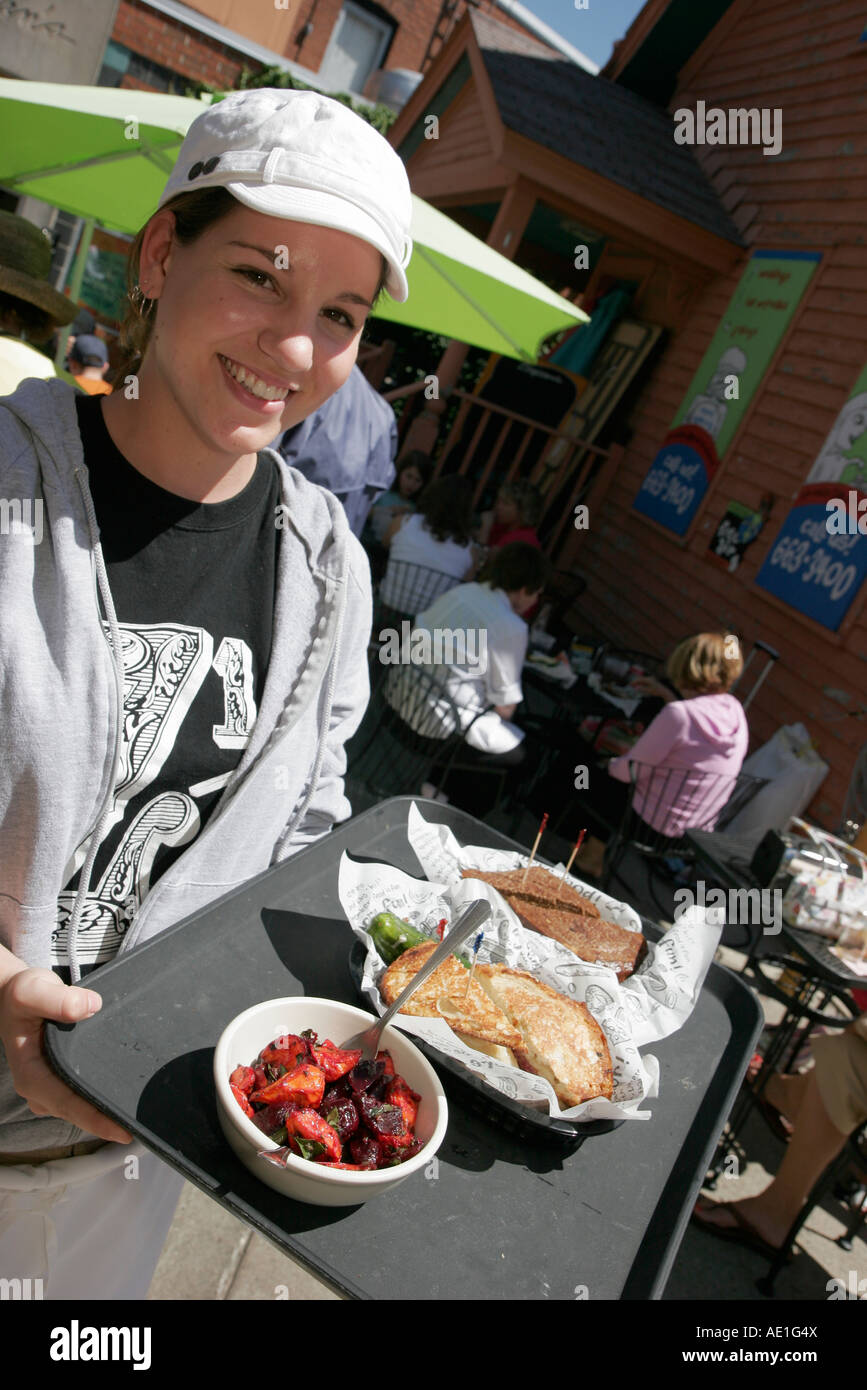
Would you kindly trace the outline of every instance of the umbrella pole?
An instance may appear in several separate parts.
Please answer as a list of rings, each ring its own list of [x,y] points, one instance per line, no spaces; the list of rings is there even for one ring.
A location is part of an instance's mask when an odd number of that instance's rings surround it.
[[[87,258],[92,239],[96,218],[83,218],[80,237],[68,283],[69,289],[69,296],[73,303],[77,303],[83,278]],[[62,369],[65,362],[67,345],[70,329],[68,325],[59,332],[58,345],[55,357],[55,368]]]

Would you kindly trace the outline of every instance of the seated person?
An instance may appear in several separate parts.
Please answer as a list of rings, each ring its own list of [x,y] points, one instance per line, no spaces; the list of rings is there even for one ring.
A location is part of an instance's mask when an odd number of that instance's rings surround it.
[[[544,503],[540,490],[527,480],[518,479],[500,486],[493,511],[483,513],[479,540],[493,549],[519,541],[541,548],[541,543],[535,528],[542,516]]]
[[[529,633],[522,615],[536,602],[549,574],[549,563],[540,550],[518,542],[491,555],[476,583],[460,585],[439,597],[416,621],[416,628],[430,632],[432,656],[437,656],[436,640],[438,633],[447,662],[424,667],[445,689],[457,711],[468,748],[468,760],[489,767],[518,767],[525,759],[524,732],[510,721],[522,699],[521,677]],[[485,813],[482,800],[490,789],[476,775],[455,773],[448,777],[448,792],[463,808],[477,815]],[[451,707],[431,696],[424,711],[418,709],[416,723],[424,718],[424,732],[430,738],[432,726],[440,724],[442,740],[455,732]],[[414,667],[405,666],[387,697],[404,716],[408,707],[416,709],[403,682],[411,683]],[[443,767],[434,766],[434,780]]]
[[[764,1090],[764,1099],[793,1125],[791,1140],[773,1182],[759,1195],[728,1203],[715,1203],[699,1198],[692,1218],[705,1231],[727,1241],[742,1244],[770,1257],[778,1252],[809,1193],[830,1162],[839,1154],[846,1140],[867,1118],[867,1015],[863,1015],[839,1033],[816,1035],[811,1040],[815,1066],[802,1074],[772,1074]]]
[[[382,543],[387,532],[397,516],[414,512],[417,508],[414,500],[428,482],[431,469],[429,456],[420,450],[412,450],[397,463],[397,476],[392,487],[377,499],[369,515],[363,538],[364,542]]]
[[[646,678],[635,683],[647,694],[657,694],[667,703],[625,756],[610,760],[607,770],[611,777],[628,784],[631,778],[630,762],[639,764],[633,805],[637,814],[655,830],[675,840],[690,826],[710,828],[729,797],[748,749],[749,733],[742,704],[728,692],[743,671],[742,657],[727,657],[725,636],[705,633],[682,641],[668,659],[665,671],[677,694],[661,683]],[[617,823],[627,806],[628,788],[618,791],[597,776],[590,791],[591,804],[607,819]],[[586,842],[582,855],[582,871],[596,877],[602,872],[605,844],[593,835]],[[670,778],[661,775],[663,769],[673,769]]]
[[[380,600],[394,611],[414,616],[441,588],[431,588],[432,578],[424,573],[406,576],[405,566],[415,566],[454,578],[456,584],[473,576],[476,564],[476,556],[471,542],[472,522],[472,490],[469,481],[461,476],[450,475],[431,482],[421,495],[416,513],[399,517],[394,520],[385,537],[389,550],[389,561],[380,590]]]

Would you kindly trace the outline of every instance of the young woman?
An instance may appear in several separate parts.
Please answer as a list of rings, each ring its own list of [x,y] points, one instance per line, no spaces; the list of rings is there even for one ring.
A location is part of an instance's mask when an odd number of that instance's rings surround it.
[[[742,656],[730,650],[731,637],[706,632],[683,640],[667,659],[666,674],[671,686],[647,677],[636,683],[645,695],[659,696],[666,703],[626,755],[609,760],[607,772],[620,786],[594,777],[589,802],[616,824],[626,808],[632,763],[638,765],[633,808],[649,826],[676,841],[690,825],[711,828],[729,797],[748,750],[749,736],[747,721],[740,701],[729,692],[743,670]],[[591,835],[582,852],[582,871],[593,876],[602,874],[605,844]]]
[[[472,525],[472,488],[467,479],[449,474],[430,483],[421,496],[416,514],[396,518],[386,535],[390,560],[380,590],[381,600],[395,611],[413,615],[442,589],[431,590],[429,571],[454,578],[456,584],[471,577],[476,567],[476,555],[471,541]]]
[[[416,511],[416,498],[428,482],[430,463],[428,456],[419,450],[413,450],[397,463],[395,482],[392,487],[378,498],[370,512],[368,529],[373,540],[381,543],[396,518]]]
[[[340,104],[310,92],[263,90],[231,94],[192,123],[160,203],[131,250],[134,314],[126,326],[130,355],[110,396],[79,397],[64,383],[29,381],[0,405],[2,495],[34,502],[44,518],[44,544],[24,534],[4,537],[0,553],[0,725],[6,770],[0,797],[0,1270],[43,1280],[45,1297],[144,1297],[182,1184],[177,1175],[136,1145],[136,1181],[125,1168],[128,1134],[60,1082],[41,1054],[43,1020],[84,1020],[100,1007],[99,995],[81,983],[92,968],[146,940],[327,832],[351,811],[343,792],[344,744],[360,722],[368,697],[369,570],[338,501],[287,466],[266,444],[327,400],[351,372],[367,314],[383,288],[405,300],[412,199],[402,162],[379,134]]]

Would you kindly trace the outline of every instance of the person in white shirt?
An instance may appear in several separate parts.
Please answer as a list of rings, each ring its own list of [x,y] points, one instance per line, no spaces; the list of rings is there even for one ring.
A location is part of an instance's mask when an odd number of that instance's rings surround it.
[[[421,630],[430,634],[431,664],[420,667],[436,677],[456,707],[468,748],[469,760],[487,766],[517,767],[525,761],[524,731],[511,721],[522,698],[521,675],[528,642],[528,627],[522,615],[534,606],[550,574],[550,564],[541,550],[519,541],[492,553],[476,582],[460,585],[442,595],[416,619],[414,635]],[[449,778],[449,795],[466,809],[480,815],[478,778],[458,784],[454,776]],[[455,731],[451,705],[432,696],[427,707],[446,738]],[[417,718],[426,720],[425,732],[430,736],[430,724],[420,710]],[[406,682],[412,681],[412,667],[404,668]],[[403,709],[414,707],[404,691]]]
[[[385,542],[389,549],[389,562],[380,590],[380,600],[395,611],[413,616],[448,586],[425,571],[453,578],[456,584],[472,576],[476,565],[476,556],[472,543],[472,488],[468,480],[455,474],[434,480],[422,493],[416,514],[396,518],[386,534]],[[416,575],[410,567],[417,567],[421,572]]]

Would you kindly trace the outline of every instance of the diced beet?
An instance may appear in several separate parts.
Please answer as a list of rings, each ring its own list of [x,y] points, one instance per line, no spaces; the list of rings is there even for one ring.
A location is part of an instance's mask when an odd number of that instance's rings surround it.
[[[334,1082],[350,1072],[354,1066],[358,1064],[362,1055],[360,1049],[348,1050],[340,1050],[327,1042],[319,1046],[310,1046],[310,1058],[324,1071],[327,1082]]]
[[[358,1112],[352,1100],[347,1098],[338,1098],[329,1105],[326,1099],[319,1109],[319,1113],[337,1132],[342,1143],[358,1130],[359,1120]]]
[[[420,1100],[420,1096],[409,1087],[402,1077],[396,1076],[389,1079],[382,1098],[389,1104],[396,1105],[402,1112],[407,1133],[411,1136],[414,1132]]]
[[[351,1088],[354,1093],[361,1094],[369,1090],[371,1086],[383,1076],[385,1071],[385,1064],[380,1061],[360,1061],[348,1074]]]
[[[387,1150],[386,1166],[391,1166],[402,1163],[414,1156],[424,1147],[424,1143],[418,1139],[413,1139],[406,1147],[399,1149],[395,1149]]]
[[[323,1071],[311,1063],[302,1063],[291,1072],[284,1075],[261,1090],[251,1092],[251,1101],[269,1104],[284,1101],[315,1109],[322,1103],[325,1087],[325,1079]]]
[[[338,1081],[327,1086],[323,1096],[322,1107],[328,1107],[332,1106],[339,1100],[348,1098],[352,1099],[353,1093],[347,1076],[345,1076]]]
[[[261,1052],[258,1061],[262,1066],[273,1065],[283,1065],[287,1070],[291,1070],[301,1062],[308,1059],[309,1053],[307,1041],[298,1035],[286,1034],[278,1037]]]
[[[269,1137],[273,1137],[273,1132],[285,1126],[287,1117],[298,1107],[290,1103],[284,1102],[280,1102],[263,1107],[256,1115],[253,1121],[261,1131]]]
[[[233,1085],[244,1094],[247,1095],[254,1089],[256,1081],[255,1073],[252,1068],[242,1065],[238,1065],[230,1076],[230,1085]]]
[[[330,1125],[313,1109],[297,1109],[287,1120],[287,1144],[304,1158],[314,1161],[323,1156],[330,1161],[342,1162],[342,1147],[336,1130]]]
[[[371,1134],[360,1134],[349,1140],[349,1149],[353,1162],[363,1167],[378,1167],[382,1159],[383,1153],[382,1147]]]
[[[365,1124],[379,1138],[386,1136],[405,1136],[407,1132],[403,1114],[398,1106],[386,1104],[367,1094],[359,1095],[357,1103],[360,1115]]]
[[[230,1082],[230,1089],[233,1095],[240,1107],[247,1117],[252,1119],[255,1117],[253,1109],[247,1098],[239,1088]]]

